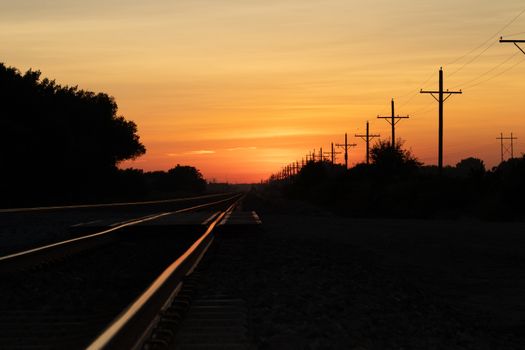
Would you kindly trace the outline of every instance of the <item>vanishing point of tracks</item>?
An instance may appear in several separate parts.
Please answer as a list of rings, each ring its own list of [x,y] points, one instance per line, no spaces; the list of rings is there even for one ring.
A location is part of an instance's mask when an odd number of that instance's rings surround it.
[[[29,246],[26,250],[15,253],[7,248],[0,258],[0,348],[16,349],[125,349],[137,347],[144,340],[156,317],[180,288],[182,280],[196,265],[213,239],[213,229],[236,204],[241,197],[237,194],[194,198],[186,201],[165,201],[136,204],[128,203],[116,206],[95,206],[7,211],[0,211],[4,231],[9,219],[15,224],[29,221],[42,222],[51,217],[76,217],[82,212],[99,212],[86,221],[72,224],[72,238],[56,242],[50,241],[40,247]]]

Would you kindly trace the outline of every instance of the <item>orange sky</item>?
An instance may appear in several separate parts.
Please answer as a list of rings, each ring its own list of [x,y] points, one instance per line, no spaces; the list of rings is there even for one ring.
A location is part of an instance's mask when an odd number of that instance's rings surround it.
[[[106,92],[116,98],[121,114],[137,123],[147,154],[135,161],[122,164],[148,170],[167,169],[179,163],[197,166],[208,179],[233,182],[258,181],[321,146],[327,151],[331,142],[342,142],[346,131],[350,135],[363,132],[368,119],[372,131],[388,138],[390,134],[389,125],[375,116],[389,114],[391,97],[396,99],[397,112],[411,117],[398,123],[397,134],[420,160],[430,165],[437,162],[437,103],[428,95],[419,95],[419,89],[437,89],[438,68],[444,66],[446,89],[463,89],[464,95],[453,97],[445,103],[445,164],[453,164],[468,156],[480,157],[491,167],[499,161],[499,143],[495,138],[502,132],[516,134],[515,155],[525,151],[521,141],[525,136],[521,96],[525,95],[525,57],[514,46],[496,42],[500,34],[525,40],[525,14],[515,19],[525,8],[522,1],[449,0],[416,2],[412,0],[375,0],[364,2],[344,0],[249,0],[105,1],[75,2],[67,0],[25,0],[0,3],[0,61],[24,71],[30,67],[63,84],[78,85],[84,89]],[[364,143],[352,137],[349,141],[359,143],[349,156],[351,165],[364,160]]]

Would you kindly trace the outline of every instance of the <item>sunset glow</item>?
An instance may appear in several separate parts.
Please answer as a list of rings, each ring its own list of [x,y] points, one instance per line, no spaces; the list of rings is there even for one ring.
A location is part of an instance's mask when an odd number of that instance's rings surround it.
[[[498,43],[499,36],[525,40],[525,18],[523,2],[518,0],[486,1],[473,0],[415,1],[280,0],[258,1],[247,0],[107,1],[74,2],[63,0],[45,1],[29,0],[21,2],[3,2],[0,6],[0,61],[24,71],[32,68],[62,84],[77,85],[82,89],[105,92],[115,97],[121,114],[137,123],[141,140],[147,148],[146,155],[120,166],[164,171],[178,164],[194,165],[210,180],[236,182],[258,182],[290,162],[299,161],[314,149],[330,149],[330,142],[343,142],[345,131],[358,146],[351,151],[349,165],[364,161],[364,143],[352,135],[364,132],[366,120],[370,121],[371,131],[389,139],[389,124],[375,117],[389,114],[391,97],[396,100],[396,113],[411,117],[399,123],[396,133],[424,164],[437,164],[437,104],[431,96],[419,94],[420,89],[437,89],[438,70],[442,66],[445,73],[445,89],[462,89],[463,94],[451,97],[445,104],[444,163],[453,165],[468,156],[481,157],[490,168],[500,162],[499,132],[516,135],[515,154],[524,153],[525,125],[521,98],[525,93],[525,57],[514,45]]]

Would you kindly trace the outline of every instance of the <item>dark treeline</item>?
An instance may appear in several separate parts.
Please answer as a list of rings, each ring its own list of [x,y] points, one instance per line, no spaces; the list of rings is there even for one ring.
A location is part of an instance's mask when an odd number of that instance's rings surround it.
[[[454,218],[469,217],[492,220],[505,220],[524,219],[523,200],[525,196],[525,157],[511,159],[490,170],[486,170],[483,161],[475,158],[464,159],[454,167],[448,166],[444,168],[440,177],[436,166],[423,166],[409,151],[402,149],[402,142],[398,142],[394,149],[389,142],[379,141],[371,149],[371,164],[359,164],[347,171],[343,166],[326,162],[308,162],[296,175],[284,180],[270,181],[270,185],[279,186],[287,197],[296,199],[307,200],[328,208],[337,213],[345,215],[363,217],[432,218]]]
[[[114,98],[104,93],[96,93],[58,84],[54,80],[42,79],[39,71],[30,70],[23,74],[18,70],[0,63],[0,206],[6,207],[110,201],[117,199],[136,199],[148,197],[156,193],[199,193],[204,191],[206,183],[197,169],[187,166],[178,166],[166,172],[145,173],[135,169],[119,170],[117,166],[121,161],[135,158],[144,154],[146,149],[139,139],[136,124],[117,114],[117,105]]]

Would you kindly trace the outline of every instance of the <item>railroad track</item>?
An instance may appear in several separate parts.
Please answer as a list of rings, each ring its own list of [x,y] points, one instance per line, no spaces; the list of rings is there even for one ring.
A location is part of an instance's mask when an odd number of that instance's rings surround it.
[[[135,347],[148,336],[148,331],[154,326],[160,312],[182,286],[181,282],[195,267],[213,240],[213,229],[238,202],[240,194],[223,198],[208,198],[207,202],[171,211],[152,213],[133,219],[122,221],[104,229],[67,240],[0,257],[0,271],[2,282],[0,293],[0,348],[38,349],[126,349]],[[205,219],[197,225],[191,225],[186,222],[175,228],[173,222],[192,215]],[[98,226],[90,222],[86,222],[87,231]]]
[[[93,233],[105,226],[109,227],[116,224],[151,215],[179,210],[230,197],[234,194],[215,194],[188,198],[143,202],[116,203],[92,205],[6,209],[0,209],[0,256],[3,256],[53,243],[63,241],[70,237],[70,228],[74,228],[79,233]],[[84,232],[79,231],[84,228]]]

